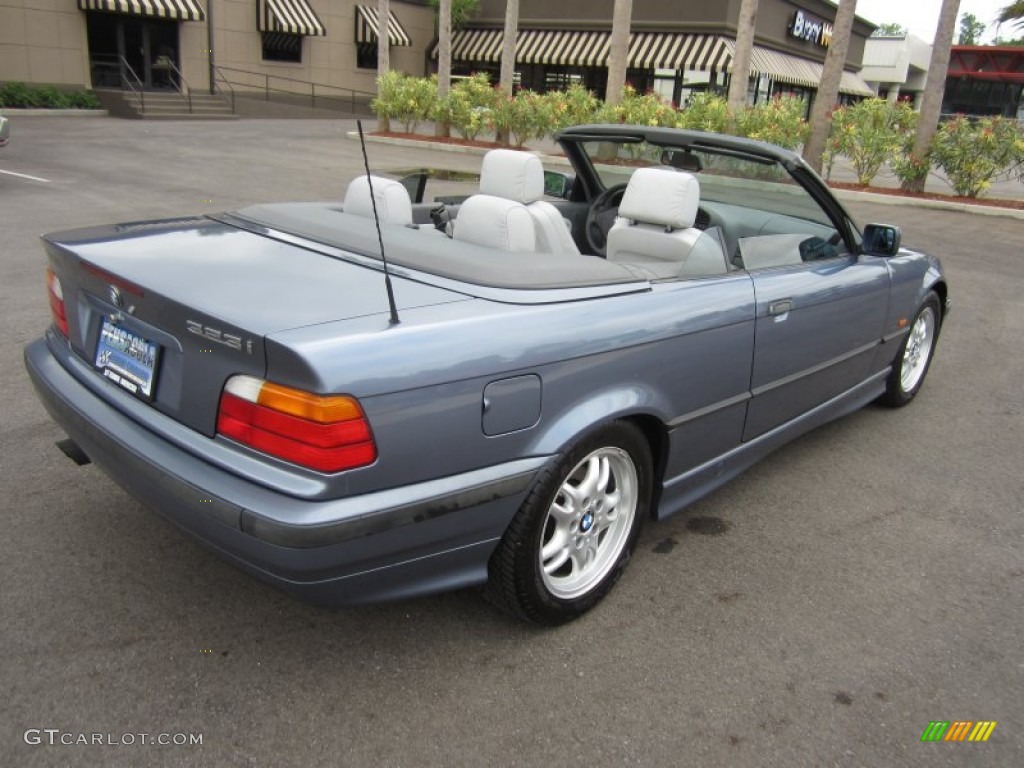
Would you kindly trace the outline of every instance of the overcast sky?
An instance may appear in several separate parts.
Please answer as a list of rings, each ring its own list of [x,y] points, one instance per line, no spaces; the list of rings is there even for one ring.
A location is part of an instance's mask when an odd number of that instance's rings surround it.
[[[909,29],[911,33],[930,43],[934,36],[941,4],[941,0],[857,0],[857,15],[876,24],[896,22]],[[958,20],[964,13],[973,13],[980,21],[988,25],[981,42],[990,43],[996,35],[995,19],[1001,9],[1010,4],[1010,0],[961,0]],[[1001,33],[1004,38],[1019,36],[1011,25],[1005,25]]]

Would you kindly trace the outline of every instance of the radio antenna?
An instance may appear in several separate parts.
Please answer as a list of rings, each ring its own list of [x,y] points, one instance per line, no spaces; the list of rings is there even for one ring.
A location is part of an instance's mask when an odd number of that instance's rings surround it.
[[[390,276],[388,263],[382,237],[380,223],[368,160],[361,120],[357,120],[357,125],[367,178],[378,239],[384,269],[385,283],[390,311],[390,325],[400,324]]]

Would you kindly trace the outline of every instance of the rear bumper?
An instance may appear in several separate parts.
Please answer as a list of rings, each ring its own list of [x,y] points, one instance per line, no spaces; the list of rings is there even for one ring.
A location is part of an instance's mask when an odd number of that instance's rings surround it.
[[[25,347],[25,364],[38,394],[52,417],[97,465],[128,492],[206,544],[231,563],[304,600],[320,604],[337,605],[405,598],[483,583],[487,576],[487,560],[547,457],[528,458],[441,479],[338,500],[316,501],[298,499],[259,485],[195,455],[121,412],[91,391],[73,371],[82,364],[63,351],[60,341],[40,339]]]

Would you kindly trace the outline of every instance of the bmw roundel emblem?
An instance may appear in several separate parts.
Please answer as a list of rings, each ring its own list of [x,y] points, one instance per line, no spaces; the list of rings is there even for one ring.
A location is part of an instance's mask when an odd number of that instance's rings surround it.
[[[115,285],[111,285],[109,288],[109,297],[112,304],[119,309],[124,307],[124,300],[121,290]]]

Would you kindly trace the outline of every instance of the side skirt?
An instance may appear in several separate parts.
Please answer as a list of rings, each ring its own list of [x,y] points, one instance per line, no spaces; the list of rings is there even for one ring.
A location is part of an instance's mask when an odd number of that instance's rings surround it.
[[[660,502],[656,512],[656,519],[664,519],[678,512],[726,483],[778,448],[815,428],[860,409],[880,396],[885,391],[885,382],[891,369],[886,368],[857,385],[796,418],[684,473],[664,480]]]

